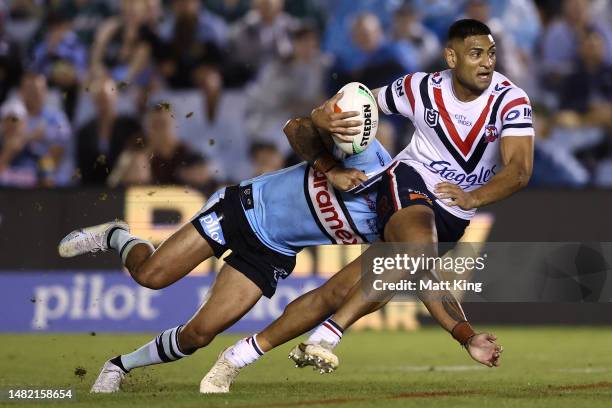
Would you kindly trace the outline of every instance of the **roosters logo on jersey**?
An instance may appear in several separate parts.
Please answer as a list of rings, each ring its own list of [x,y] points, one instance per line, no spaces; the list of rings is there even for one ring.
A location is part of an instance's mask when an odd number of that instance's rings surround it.
[[[495,125],[487,125],[485,128],[485,132],[484,136],[486,142],[491,143],[495,142],[499,137],[498,131]]]
[[[439,112],[436,110],[432,108],[427,108],[425,111],[425,121],[429,127],[433,128],[437,126],[438,124],[439,116]]]
[[[466,189],[476,186],[480,186],[486,184],[496,173],[497,164],[487,170],[483,167],[476,173],[467,174],[459,170],[452,168],[450,163],[446,161],[434,161],[425,166],[428,170],[435,174],[437,174],[446,180],[460,186],[461,188]]]

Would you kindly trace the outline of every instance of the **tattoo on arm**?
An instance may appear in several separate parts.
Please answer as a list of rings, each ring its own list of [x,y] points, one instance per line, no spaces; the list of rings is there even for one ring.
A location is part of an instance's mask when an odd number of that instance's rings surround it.
[[[450,294],[446,294],[442,296],[441,300],[443,304],[444,309],[449,316],[458,322],[467,320],[457,300]]]
[[[318,158],[324,153],[328,152],[331,147],[328,143],[333,143],[330,137],[324,138],[309,118],[291,119],[285,126],[284,131],[294,152],[302,159],[312,164]]]

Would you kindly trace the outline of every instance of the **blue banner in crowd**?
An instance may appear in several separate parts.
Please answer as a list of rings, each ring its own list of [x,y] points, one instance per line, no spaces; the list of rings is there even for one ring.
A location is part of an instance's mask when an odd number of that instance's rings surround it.
[[[165,289],[156,291],[141,287],[128,276],[122,273],[110,273],[106,271],[89,271],[85,273],[41,272],[28,272],[20,273],[0,273],[0,332],[127,332],[158,331],[186,322],[202,304],[213,282],[214,276],[187,277]],[[229,330],[235,332],[252,332],[263,328],[281,314],[286,305],[300,295],[321,285],[326,279],[313,277],[305,278],[291,277],[280,282],[275,296],[271,299],[264,298],[242,319]]]

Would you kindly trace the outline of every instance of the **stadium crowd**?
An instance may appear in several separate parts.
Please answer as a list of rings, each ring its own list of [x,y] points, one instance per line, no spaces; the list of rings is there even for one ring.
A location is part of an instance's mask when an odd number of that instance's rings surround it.
[[[444,70],[442,52],[447,26],[460,16],[484,21],[491,27],[498,46],[498,69],[527,91],[531,100],[537,137],[533,186],[612,187],[612,2],[605,0],[177,0],[0,0],[0,186],[24,188],[88,185],[183,184],[209,192],[217,186],[296,163],[281,127],[291,117],[308,115],[311,109],[347,82],[360,81],[372,88],[387,84],[407,72]],[[409,142],[412,130],[406,120],[390,117],[381,122],[377,136],[393,155]]]

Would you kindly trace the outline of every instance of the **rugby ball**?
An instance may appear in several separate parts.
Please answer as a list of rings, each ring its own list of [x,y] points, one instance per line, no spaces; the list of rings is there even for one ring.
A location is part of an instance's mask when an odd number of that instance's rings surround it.
[[[338,148],[348,155],[357,154],[363,152],[375,138],[378,125],[378,109],[376,99],[370,90],[363,84],[356,82],[350,82],[343,87],[338,91],[343,93],[342,98],[338,101],[334,107],[335,112],[360,111],[360,115],[349,119],[361,120],[363,124],[359,127],[360,133],[354,137],[352,143],[343,141],[333,137],[335,143]]]

